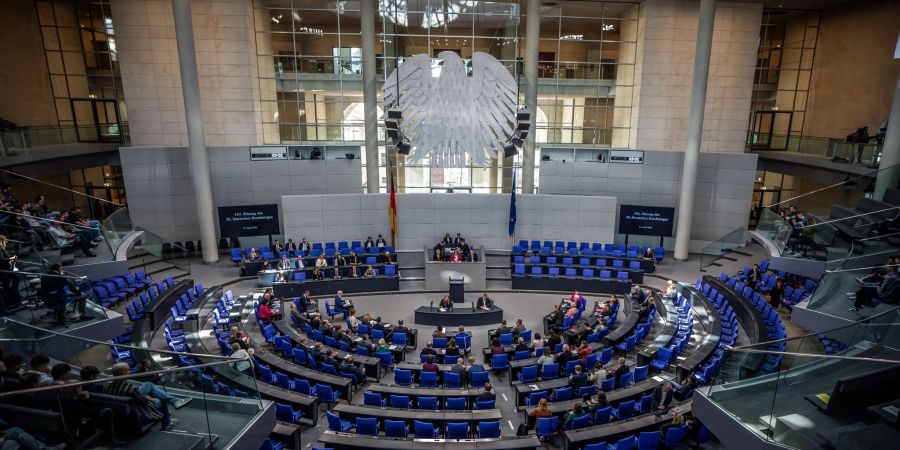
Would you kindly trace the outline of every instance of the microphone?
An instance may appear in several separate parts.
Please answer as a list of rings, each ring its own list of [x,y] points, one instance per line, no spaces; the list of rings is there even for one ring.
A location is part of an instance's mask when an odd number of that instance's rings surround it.
[[[475,301],[471,302],[471,306],[473,313],[475,310],[475,302],[473,302]]]
[[[430,310],[434,311],[433,310],[433,299],[430,303]]]

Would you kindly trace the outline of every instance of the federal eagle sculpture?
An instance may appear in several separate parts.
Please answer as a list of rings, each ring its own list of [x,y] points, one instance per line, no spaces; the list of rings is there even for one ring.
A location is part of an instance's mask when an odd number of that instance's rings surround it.
[[[427,54],[419,54],[405,60],[385,81],[383,89],[385,110],[399,110],[402,114],[401,132],[413,146],[407,162],[413,165],[429,158],[431,167],[467,167],[470,162],[476,166],[486,166],[515,131],[517,106],[517,82],[504,65],[488,53],[475,52],[469,61],[461,59],[457,53],[443,50],[434,61]]]

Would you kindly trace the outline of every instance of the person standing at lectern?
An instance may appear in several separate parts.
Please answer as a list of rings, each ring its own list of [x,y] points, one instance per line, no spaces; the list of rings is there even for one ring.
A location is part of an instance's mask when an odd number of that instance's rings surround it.
[[[453,304],[449,296],[450,295],[445,295],[440,301],[439,306],[439,310],[443,312],[450,311],[453,309]]]
[[[478,298],[477,302],[476,307],[483,310],[490,310],[494,306],[494,302],[489,298],[487,293],[485,292],[482,296]]]

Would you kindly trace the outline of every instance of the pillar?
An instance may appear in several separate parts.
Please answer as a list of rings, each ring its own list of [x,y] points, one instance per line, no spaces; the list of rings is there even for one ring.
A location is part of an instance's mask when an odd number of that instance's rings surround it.
[[[521,182],[523,195],[534,193],[534,180],[536,147],[535,142],[536,132],[535,128],[537,113],[538,69],[540,26],[540,18],[541,0],[528,0],[526,14],[526,36],[524,60],[525,88],[525,104],[530,113],[530,130],[525,141],[522,158],[522,169],[523,173]]]
[[[900,164],[900,73],[898,73],[885,139],[882,149],[879,167],[880,170],[877,177],[874,198],[881,199],[887,188],[896,188],[898,180],[898,164]],[[898,50],[900,50],[900,43],[898,43]]]
[[[190,0],[173,0],[173,10],[182,89],[190,156],[191,170],[202,249],[202,259],[204,263],[210,264],[218,262],[218,245],[214,221],[215,213],[213,206],[208,150],[205,143],[204,130],[192,21]]]
[[[678,215],[674,256],[675,260],[684,260],[688,258],[694,209],[694,201],[705,106],[715,14],[715,0],[701,0],[693,73],[686,147],[684,157],[679,198]]]
[[[367,193],[379,193],[378,129],[376,77],[376,53],[375,49],[376,41],[375,23],[376,1],[363,1],[360,3],[361,9],[362,66],[363,76],[364,124],[366,156]]]

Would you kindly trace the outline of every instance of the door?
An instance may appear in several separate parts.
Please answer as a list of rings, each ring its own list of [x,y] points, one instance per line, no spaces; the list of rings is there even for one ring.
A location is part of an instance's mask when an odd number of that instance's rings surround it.
[[[753,133],[751,137],[751,148],[761,150],[786,150],[790,133],[792,116],[792,112],[788,111],[756,111],[754,118]]]
[[[118,103],[114,100],[90,99],[76,99],[72,98],[71,103],[77,136],[79,142],[122,142],[121,124],[119,118]]]

